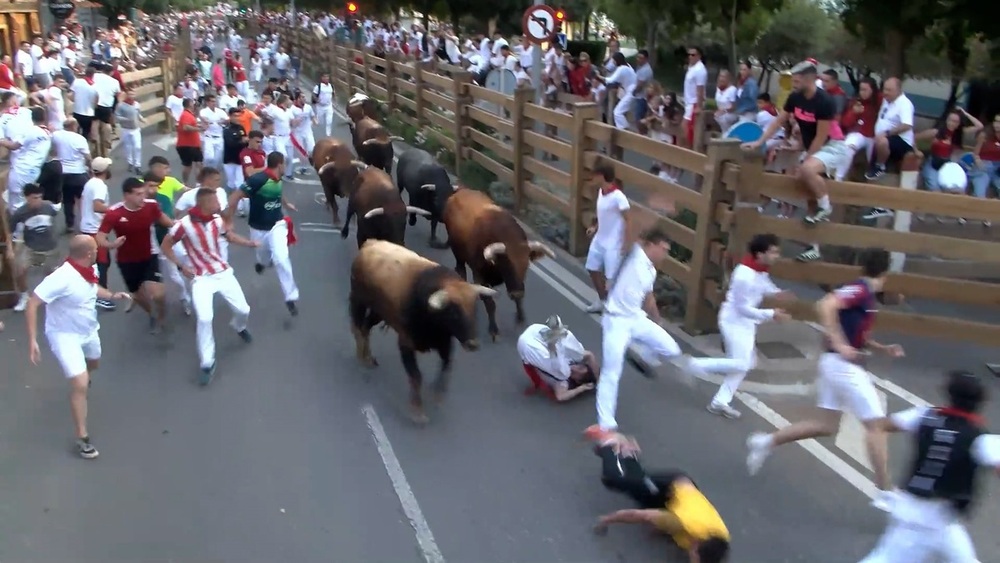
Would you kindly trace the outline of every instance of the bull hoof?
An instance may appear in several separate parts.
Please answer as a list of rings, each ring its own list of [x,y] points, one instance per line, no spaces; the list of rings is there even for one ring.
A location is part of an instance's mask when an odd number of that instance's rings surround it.
[[[360,362],[363,366],[371,369],[379,366],[377,361],[373,356],[368,358],[364,358],[360,359]]]
[[[429,239],[429,247],[436,249],[446,249],[449,247],[447,243],[443,242],[436,238]]]
[[[499,334],[498,332],[491,331],[490,334],[491,339],[494,343],[497,341]]]
[[[414,424],[422,426],[429,424],[429,418],[421,407],[415,407],[411,406],[409,417]]]
[[[431,398],[433,405],[437,406],[441,405],[444,401],[445,397],[447,394],[446,390],[442,389],[433,389]]]

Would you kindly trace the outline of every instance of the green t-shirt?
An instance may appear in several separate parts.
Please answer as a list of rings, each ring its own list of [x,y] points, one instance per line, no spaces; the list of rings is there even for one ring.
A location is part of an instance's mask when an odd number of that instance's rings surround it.
[[[173,177],[166,176],[157,189],[156,200],[164,214],[173,219],[174,217],[174,203],[178,195],[184,191],[185,187],[180,181]],[[169,229],[156,224],[155,227],[155,232],[158,243],[162,243]]]
[[[241,189],[248,196],[250,204],[248,216],[248,226],[255,230],[270,231],[277,222],[284,219],[284,214],[282,208],[282,179],[271,176],[266,169],[247,178]]]

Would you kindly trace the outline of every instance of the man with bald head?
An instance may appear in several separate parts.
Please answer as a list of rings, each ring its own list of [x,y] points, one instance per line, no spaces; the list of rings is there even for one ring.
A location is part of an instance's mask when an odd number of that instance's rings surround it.
[[[898,78],[892,77],[886,80],[883,86],[883,99],[875,126],[874,157],[865,179],[876,180],[885,174],[887,162],[900,162],[906,154],[914,150],[914,128],[915,109],[913,104],[902,91],[901,82]]]
[[[76,235],[70,242],[69,256],[65,263],[44,279],[35,289],[28,301],[26,314],[30,359],[37,366],[41,358],[37,337],[38,309],[43,303],[46,307],[45,334],[52,352],[70,383],[71,388],[70,401],[75,428],[77,453],[85,459],[95,459],[99,453],[91,443],[87,427],[87,393],[90,381],[90,372],[97,369],[101,353],[96,304],[97,299],[131,299],[128,293],[112,293],[99,286],[95,265],[98,249],[96,240],[87,235]]]

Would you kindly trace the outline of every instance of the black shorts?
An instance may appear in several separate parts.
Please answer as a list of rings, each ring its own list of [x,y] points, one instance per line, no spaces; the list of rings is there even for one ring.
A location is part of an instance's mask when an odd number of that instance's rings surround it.
[[[183,166],[188,167],[195,163],[202,163],[204,160],[203,153],[201,147],[176,147],[177,152]]]
[[[90,138],[92,123],[94,119],[94,116],[85,116],[80,114],[74,113],[73,116],[77,121],[80,127],[79,131],[85,138],[89,140]]]
[[[114,111],[112,107],[107,107],[98,105],[95,109],[95,118],[104,123],[111,123],[112,117]]]
[[[900,162],[906,154],[914,151],[914,148],[898,135],[892,135],[887,138],[889,146],[889,155],[888,162]]]
[[[118,262],[119,269],[127,289],[131,293],[137,292],[144,282],[154,282],[158,283],[162,282],[162,278],[159,268],[159,259],[158,255],[153,255],[149,260],[141,262],[126,263]]]
[[[602,483],[605,487],[629,495],[642,509],[663,509],[673,496],[673,483],[680,479],[691,479],[679,470],[668,470],[651,473],[646,471],[635,457],[624,457],[616,455],[610,446],[596,447],[595,451],[602,460]]]

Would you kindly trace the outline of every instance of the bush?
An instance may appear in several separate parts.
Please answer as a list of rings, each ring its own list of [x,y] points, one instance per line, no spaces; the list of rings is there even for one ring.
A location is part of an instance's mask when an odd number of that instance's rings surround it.
[[[587,52],[593,64],[598,65],[604,60],[605,53],[607,49],[607,42],[596,40],[571,40],[567,42],[567,47],[566,51],[570,53],[573,57],[578,57],[580,52]]]

